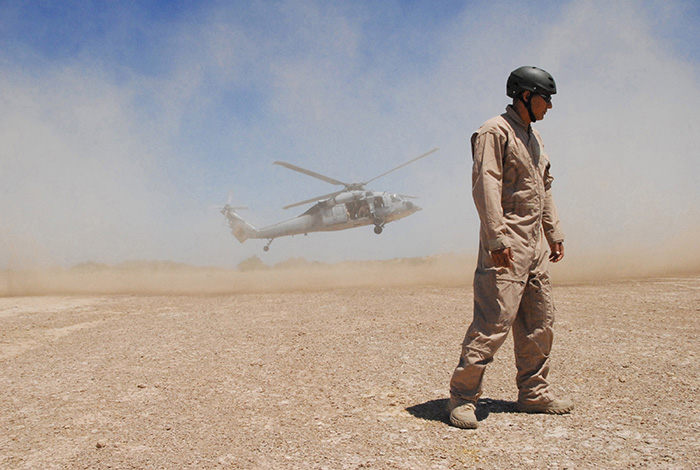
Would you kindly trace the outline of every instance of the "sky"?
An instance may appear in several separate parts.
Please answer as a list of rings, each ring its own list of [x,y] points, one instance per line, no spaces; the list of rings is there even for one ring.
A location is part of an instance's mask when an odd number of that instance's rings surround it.
[[[700,232],[699,132],[695,131],[700,101],[700,6],[696,1],[599,0],[549,1],[318,1],[0,1],[0,267],[161,260],[229,268],[255,255],[268,264],[299,257],[326,262],[477,252],[478,218],[471,199],[469,137],[483,122],[506,109],[505,81],[510,71],[522,65],[536,65],[553,74],[559,91],[545,120],[536,124],[551,160],[555,196],[566,235],[567,254],[651,249],[696,240]],[[258,228],[299,215],[306,207],[283,210],[282,206],[331,192],[338,187],[272,164],[279,159],[348,182],[366,181],[435,147],[440,151],[373,182],[368,189],[415,195],[423,211],[388,225],[379,237],[368,227],[276,239],[268,252],[263,252],[264,240],[236,241],[217,208],[228,201],[249,208],[240,214]]]

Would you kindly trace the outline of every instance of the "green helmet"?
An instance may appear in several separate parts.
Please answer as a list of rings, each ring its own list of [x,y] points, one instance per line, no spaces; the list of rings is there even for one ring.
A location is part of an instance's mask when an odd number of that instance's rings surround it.
[[[550,95],[556,94],[556,85],[552,76],[545,71],[537,67],[531,66],[523,66],[513,71],[508,78],[507,83],[507,96],[514,98],[518,98],[523,91],[528,91]]]

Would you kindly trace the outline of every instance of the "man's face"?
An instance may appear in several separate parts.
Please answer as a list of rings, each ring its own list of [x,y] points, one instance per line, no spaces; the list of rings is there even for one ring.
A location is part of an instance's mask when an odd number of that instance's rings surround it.
[[[551,100],[551,96],[537,93],[533,93],[531,97],[531,108],[533,113],[538,121],[543,119],[548,109],[552,108]]]

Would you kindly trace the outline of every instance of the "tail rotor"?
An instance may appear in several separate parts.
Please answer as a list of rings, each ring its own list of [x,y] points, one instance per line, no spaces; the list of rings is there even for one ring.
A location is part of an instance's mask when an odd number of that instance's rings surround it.
[[[238,215],[236,211],[248,209],[246,206],[231,206],[232,198],[232,193],[230,192],[227,202],[224,206],[220,206],[220,213],[225,216],[232,233],[241,243],[245,242],[248,238],[255,238],[257,235],[257,230]]]

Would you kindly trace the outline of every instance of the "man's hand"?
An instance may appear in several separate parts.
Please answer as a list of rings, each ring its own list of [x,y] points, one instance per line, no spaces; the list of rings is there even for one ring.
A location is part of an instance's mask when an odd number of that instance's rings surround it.
[[[551,250],[549,258],[551,262],[555,263],[561,260],[564,256],[564,249],[563,242],[555,242],[549,245]]]
[[[496,266],[501,267],[511,267],[514,259],[510,247],[505,248],[500,250],[491,251],[492,260]]]

